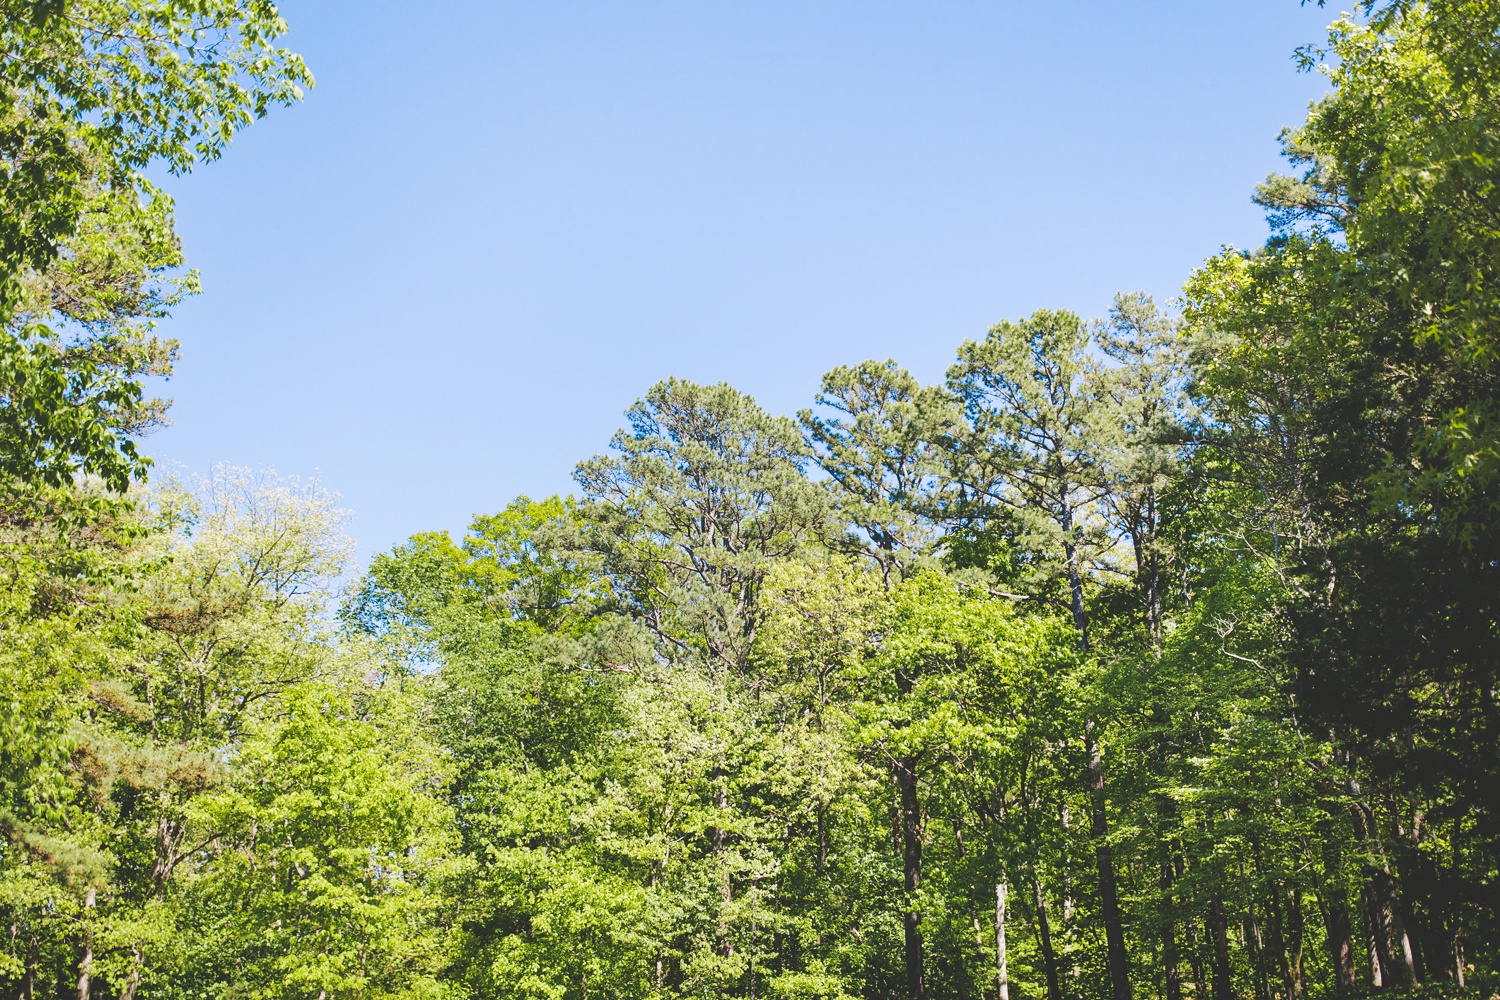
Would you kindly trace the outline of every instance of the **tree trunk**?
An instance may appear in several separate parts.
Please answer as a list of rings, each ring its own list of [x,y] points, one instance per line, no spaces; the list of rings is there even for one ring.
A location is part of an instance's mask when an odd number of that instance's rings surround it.
[[[925,1000],[923,942],[920,928],[921,914],[915,907],[920,880],[922,857],[922,828],[917,789],[916,758],[908,756],[896,760],[895,767],[900,793],[905,899],[904,928],[904,958],[908,1000]]]
[[[817,830],[817,846],[816,873],[820,878],[825,874],[827,855],[827,840],[826,819],[827,807],[826,803],[820,801],[816,807]]]
[[[1182,1000],[1182,991],[1173,906],[1172,891],[1175,873],[1171,861],[1168,856],[1162,862],[1159,882],[1161,913],[1161,934],[1162,954],[1165,976],[1165,1000]],[[1163,844],[1163,853],[1167,853],[1167,846]]]
[[[1420,985],[1417,955],[1413,945],[1411,933],[1412,922],[1409,916],[1409,908],[1402,905],[1395,878],[1387,864],[1377,876],[1377,889],[1392,929],[1393,955],[1396,962],[1396,970],[1401,979],[1401,988],[1412,989]]]
[[[84,933],[84,949],[83,956],[79,964],[79,975],[77,987],[77,994],[78,1000],[90,1000],[91,978],[93,964],[92,933],[86,922]],[[84,906],[86,911],[94,909],[96,900],[96,889],[91,885],[87,890]],[[89,921],[89,916],[86,912],[84,919]]]
[[[1227,932],[1227,919],[1222,902],[1215,898],[1210,909],[1210,920],[1208,930],[1213,952],[1213,1000],[1234,1000],[1232,987]]]
[[[1361,894],[1365,911],[1371,960],[1373,985],[1408,989],[1416,985],[1415,971],[1411,963],[1410,943],[1397,918],[1397,904],[1394,879],[1384,861],[1384,851],[1375,824],[1373,812],[1363,803],[1357,801],[1350,808],[1356,839],[1374,849],[1374,855],[1380,859],[1379,866],[1372,864],[1366,867],[1367,880]],[[1350,791],[1359,795],[1359,785],[1351,779]]]
[[[1159,650],[1161,645],[1163,614],[1161,591],[1161,554],[1158,547],[1156,523],[1156,501],[1154,488],[1148,492],[1147,519],[1148,529],[1146,539],[1146,567],[1148,627],[1153,641],[1153,647]]]
[[[1145,614],[1145,622],[1154,650],[1159,651],[1161,645],[1163,614],[1161,596],[1161,561],[1157,540],[1158,534],[1155,489],[1148,487],[1145,500],[1128,532],[1131,539],[1136,568],[1136,584],[1140,591]]]
[[[1304,951],[1305,945],[1305,920],[1297,886],[1291,886],[1288,897],[1286,933],[1288,964],[1290,979],[1291,995],[1295,998],[1302,998],[1306,992]]]
[[[728,808],[726,779],[722,771],[716,769],[716,784],[714,792],[714,805],[720,815],[726,813]],[[711,836],[714,854],[723,854],[727,845],[727,828],[715,824],[711,829]]]
[[[1254,976],[1254,983],[1257,1000],[1271,1000],[1266,962],[1266,948],[1261,922],[1258,918],[1253,903],[1241,926],[1242,934],[1250,954]]]
[[[1006,887],[1004,883],[997,884],[996,924],[998,1000],[1009,1000],[1009,992],[1005,927],[1005,915]]]
[[[1058,974],[1057,960],[1052,941],[1050,924],[1044,892],[1040,878],[1033,875],[1033,886],[1036,909],[1036,923],[1035,928],[1042,957],[1047,988],[1047,1000],[1062,1000]]]
[[[1281,886],[1275,885],[1270,895],[1270,911],[1267,922],[1268,947],[1276,963],[1275,968],[1285,992],[1285,996],[1290,1000],[1295,994],[1290,960],[1288,956],[1285,929],[1285,922],[1279,897],[1281,890]]]
[[[1188,946],[1189,964],[1192,971],[1194,990],[1193,994],[1194,1000],[1208,1000],[1210,994],[1202,962],[1201,945],[1197,937],[1196,922],[1192,920],[1186,920],[1183,925]]]
[[[1378,989],[1384,986],[1384,970],[1386,963],[1381,962],[1380,949],[1376,927],[1378,920],[1372,916],[1369,897],[1368,887],[1361,892],[1361,909],[1364,921],[1366,951],[1370,972],[1370,985]]]
[[[1335,977],[1335,994],[1342,995],[1352,993],[1357,984],[1348,897],[1342,881],[1342,864],[1337,844],[1330,838],[1325,841],[1323,855],[1325,888],[1324,893],[1326,941]]]
[[[124,990],[120,996],[120,1000],[134,1000],[140,984],[141,974],[141,956],[138,948],[132,946],[132,953],[133,961],[132,970]]]
[[[1079,634],[1081,647],[1085,652],[1090,648],[1087,619],[1083,596],[1082,572],[1075,534],[1073,513],[1068,488],[1064,487],[1062,491],[1061,517],[1059,521],[1062,531],[1066,570],[1070,589],[1070,608],[1075,626]]]
[[[1399,989],[1411,989],[1417,985],[1412,948],[1405,928],[1399,918],[1394,879],[1387,870],[1375,869],[1369,872],[1369,880],[1363,892],[1372,956],[1372,969],[1377,963],[1383,985]]]
[[[1096,725],[1091,719],[1086,725],[1086,776],[1091,800],[1091,831],[1094,842],[1099,879],[1102,913],[1106,934],[1108,965],[1111,979],[1113,1000],[1131,1000],[1129,968],[1111,849],[1107,840],[1108,831],[1105,790],[1102,769],[1102,752],[1096,736]]]
[[[712,853],[720,859],[721,876],[719,889],[723,908],[720,916],[718,930],[722,954],[727,958],[734,955],[734,944],[725,914],[733,900],[733,875],[725,856],[727,849],[728,827],[715,825],[712,829]],[[727,781],[721,769],[718,773],[718,782],[714,794],[714,804],[720,816],[728,814]]]
[[[1404,988],[1408,985],[1402,963],[1394,951],[1394,936],[1390,911],[1385,902],[1379,883],[1381,872],[1370,872],[1370,878],[1362,891],[1371,961],[1373,985],[1384,987]]]

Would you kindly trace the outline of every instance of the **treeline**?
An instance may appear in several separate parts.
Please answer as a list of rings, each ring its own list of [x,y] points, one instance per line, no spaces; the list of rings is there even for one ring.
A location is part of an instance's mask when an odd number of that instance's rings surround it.
[[[1329,32],[1329,93],[1283,141],[1298,174],[1269,178],[1256,194],[1273,227],[1264,247],[1210,258],[1168,311],[1143,294],[1120,295],[1102,320],[1043,310],[960,345],[942,383],[924,386],[891,360],[836,368],[796,418],[772,415],[733,387],[667,379],[636,402],[608,451],[577,466],[578,496],[516,500],[458,538],[419,533],[350,580],[338,502],[316,486],[223,468],[204,480],[152,482],[134,441],[165,413],[144,387],[177,353],[150,325],[195,288],[172,227],[170,203],[139,171],[214,158],[237,129],[311,82],[270,5],[244,0],[5,1],[0,86],[0,414],[0,983],[17,997],[904,998],[1290,1000],[1390,991],[1487,997],[1500,987],[1500,393],[1500,266],[1500,3],[1374,4]]]

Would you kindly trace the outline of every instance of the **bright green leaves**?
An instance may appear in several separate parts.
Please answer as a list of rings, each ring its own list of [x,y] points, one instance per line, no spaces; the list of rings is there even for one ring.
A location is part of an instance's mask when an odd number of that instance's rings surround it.
[[[2,79],[9,99],[19,103],[23,94],[36,105],[78,121],[90,120],[90,134],[126,169],[161,160],[178,173],[202,160],[217,158],[237,131],[267,113],[271,106],[296,102],[313,80],[299,56],[274,44],[287,28],[274,5],[263,0],[131,0],[55,0],[6,0],[4,21],[5,73]]]
[[[69,484],[77,473],[96,474],[115,490],[123,493],[132,478],[141,478],[147,465],[130,438],[134,415],[142,408],[142,388],[138,381],[83,356],[61,363],[57,350],[43,339],[24,340],[0,334],[0,474],[11,480],[53,486]]]
[[[56,486],[81,473],[97,475],[118,492],[147,467],[130,438],[161,418],[165,403],[144,398],[142,378],[167,372],[176,346],[151,339],[148,324],[194,286],[192,275],[172,281],[165,272],[182,264],[165,201],[137,172],[158,161],[179,173],[221,154],[235,133],[277,104],[290,104],[313,82],[299,56],[274,44],[287,28],[273,4],[259,0],[6,0],[0,7],[0,233],[0,396],[0,476]]]
[[[744,672],[762,613],[757,597],[770,566],[820,538],[825,518],[823,494],[802,475],[807,451],[792,421],[765,413],[752,399],[726,385],[704,386],[673,379],[658,384],[627,413],[631,427],[618,432],[611,443],[618,456],[598,456],[581,464],[575,474],[589,501],[584,514],[599,526],[590,536],[617,594],[664,643],[699,656],[708,670]]]
[[[0,981],[29,997],[92,981],[92,996],[620,998],[994,996],[996,887],[1009,886],[1011,989],[1024,996],[1302,997],[1470,974],[1492,985],[1495,790],[1494,377],[1495,12],[1462,0],[1367,5],[1368,21],[1334,26],[1335,90],[1285,142],[1303,176],[1271,179],[1258,193],[1278,231],[1262,251],[1217,255],[1189,280],[1182,324],[1143,294],[1120,295],[1104,320],[1044,309],[962,345],[943,386],[923,386],[891,360],[836,368],[794,423],[728,386],[662,381],[632,407],[609,452],[577,467],[584,498],[521,499],[474,521],[462,539],[426,532],[374,560],[336,620],[329,611],[347,550],[334,497],[294,483],[224,472],[205,484],[112,498],[145,470],[131,440],[163,415],[142,380],[168,372],[176,350],[150,327],[190,291],[167,200],[134,173],[151,160],[178,170],[217,155],[236,130],[309,82],[272,5],[231,0],[0,2],[0,259],[6,339],[0,345],[0,475],[19,485],[0,510],[0,927]]]
[[[588,553],[582,550],[577,537],[583,524],[575,502],[554,497],[537,502],[522,496],[497,514],[476,516],[463,540],[456,544],[445,531],[416,534],[406,543],[376,556],[359,588],[340,613],[346,623],[384,642],[397,655],[416,664],[432,663],[480,645],[506,648],[526,642],[540,630],[587,631],[589,618],[604,596]]]
[[[492,601],[500,601],[515,614],[545,629],[567,631],[567,625],[587,616],[600,595],[595,592],[591,563],[585,554],[574,551],[581,517],[573,498],[550,497],[536,502],[524,496],[512,502],[500,514],[476,516],[462,545],[469,558],[469,571]]]
[[[445,903],[441,880],[453,871],[453,816],[433,795],[447,780],[440,760],[415,740],[403,694],[394,689],[358,696],[328,684],[308,683],[290,689],[282,699],[283,714],[255,726],[239,750],[230,787],[195,803],[191,827],[204,842],[200,873],[183,887],[180,902],[191,944],[185,960],[200,981],[220,981],[224,990],[260,997],[432,997],[445,995],[435,978],[447,962],[446,934],[438,920]]]
[[[170,374],[177,344],[153,337],[152,324],[197,287],[195,274],[172,275],[184,262],[172,223],[170,200],[142,180],[122,186],[83,184],[77,227],[56,258],[20,273],[14,310],[5,312],[5,336],[0,344],[0,388],[7,400],[0,436],[0,467],[14,480],[62,485],[79,473],[98,475],[115,491],[123,491],[131,478],[140,478],[149,463],[138,454],[131,437],[161,422],[167,403],[144,395],[142,378]]]
[[[797,415],[821,469],[828,474],[830,498],[840,518],[847,523],[851,532],[839,539],[840,547],[873,559],[887,584],[899,581],[929,557],[938,533],[936,522],[941,518],[944,457],[940,440],[956,416],[951,402],[940,391],[921,387],[914,377],[890,360],[839,367],[825,374],[815,402],[820,411],[804,410]]]
[[[1008,602],[965,591],[938,574],[922,574],[895,591],[884,624],[882,641],[869,666],[885,691],[888,716],[878,723],[899,754],[907,744],[940,747],[954,753],[973,729],[1012,726],[1025,701],[1041,687],[1038,668],[1065,674],[1075,637],[1066,634],[1059,646],[1057,626],[1046,619],[1019,619]]]
[[[1326,331],[1331,353],[1344,352],[1379,368],[1359,389],[1390,398],[1391,421],[1377,410],[1364,418],[1364,433],[1378,435],[1385,454],[1361,458],[1381,480],[1387,503],[1430,505],[1467,544],[1475,542],[1472,520],[1493,518],[1500,467],[1495,464],[1496,417],[1492,384],[1499,359],[1494,331],[1500,307],[1493,285],[1500,258],[1500,161],[1497,144],[1500,48],[1496,46],[1497,15],[1489,4],[1445,0],[1421,5],[1394,5],[1363,23],[1342,19],[1331,28],[1328,75],[1335,88],[1286,139],[1289,156],[1308,167],[1303,179],[1272,178],[1260,196],[1290,226],[1305,218],[1341,232],[1343,239],[1328,248],[1318,270],[1296,277],[1305,294],[1278,300],[1306,303],[1298,323],[1307,332]],[[1294,244],[1267,247],[1272,258],[1288,257],[1289,274],[1304,251]],[[1308,238],[1315,244],[1324,239],[1316,228]]]
[[[356,637],[332,644],[324,615],[347,549],[336,500],[314,487],[226,469],[191,490],[168,485],[130,503],[73,489],[37,494],[7,527],[7,590],[0,660],[9,700],[0,707],[6,750],[0,759],[1,907],[11,934],[0,967],[8,981],[46,983],[91,976],[95,996],[229,990],[243,996],[442,996],[436,977],[450,955],[440,907],[452,868],[453,822],[443,798],[450,775],[444,755],[422,738],[423,703],[380,650]]]
[[[1400,809],[1457,816],[1493,811],[1500,761],[1473,748],[1494,746],[1498,736],[1488,704],[1496,676],[1495,515],[1500,506],[1495,404],[1497,300],[1492,289],[1500,259],[1496,146],[1500,59],[1494,4],[1435,1],[1378,6],[1364,22],[1342,19],[1330,29],[1328,74],[1335,88],[1286,139],[1287,153],[1306,170],[1300,178],[1273,178],[1259,193],[1280,229],[1261,251],[1212,258],[1188,283],[1188,322],[1197,354],[1196,388],[1209,419],[1202,468],[1221,484],[1217,496],[1240,516],[1226,536],[1273,568],[1285,588],[1277,614],[1287,631],[1273,657],[1247,652],[1295,696],[1300,727],[1331,737],[1348,772],[1323,772],[1318,796],[1345,796],[1348,821],[1361,842],[1373,835],[1363,814],[1377,798],[1406,803]],[[1455,883],[1414,879],[1403,891],[1449,923],[1459,921],[1477,887],[1494,881],[1476,868]],[[1391,849],[1357,877],[1368,913],[1386,911],[1385,868],[1423,871],[1423,849],[1394,837]],[[1224,745],[1223,754],[1251,760],[1251,747],[1289,738],[1270,729],[1244,730],[1248,742]],[[1388,982],[1410,978],[1389,941],[1372,958]],[[1333,893],[1351,873],[1330,862]],[[1247,624],[1234,614],[1215,626],[1227,632]]]

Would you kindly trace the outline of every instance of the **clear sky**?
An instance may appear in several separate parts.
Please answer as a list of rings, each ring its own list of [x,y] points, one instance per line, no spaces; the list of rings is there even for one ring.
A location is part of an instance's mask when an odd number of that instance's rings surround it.
[[[808,405],[822,372],[838,364],[893,356],[925,380],[938,380],[960,341],[1043,306],[1099,315],[1119,289],[1172,297],[1195,264],[1224,244],[1258,245],[1266,227],[1249,193],[1279,162],[1276,134],[1327,88],[1323,77],[1295,72],[1293,48],[1321,38],[1332,11],[1292,0],[885,2],[878,0],[698,0],[694,2],[285,0],[281,8],[319,83],[303,105],[274,113],[242,135],[222,161],[170,182],[190,262],[202,272],[204,292],[163,327],[183,343],[183,360],[169,385],[175,425],[146,440],[147,453],[200,472],[219,461],[311,477],[343,495],[362,557],[427,528],[462,529],[473,512],[496,510],[516,495],[568,491],[575,462],[605,448],[625,408],[659,377],[729,381],[779,413]]]

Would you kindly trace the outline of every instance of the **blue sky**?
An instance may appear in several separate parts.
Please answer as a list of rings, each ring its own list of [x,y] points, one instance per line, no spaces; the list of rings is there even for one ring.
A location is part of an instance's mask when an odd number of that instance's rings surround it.
[[[1118,289],[1172,297],[1195,264],[1225,244],[1258,245],[1266,230],[1249,192],[1279,162],[1276,135],[1327,88],[1322,77],[1294,72],[1292,49],[1321,37],[1332,12],[1291,0],[1119,2],[531,2],[286,0],[281,8],[319,83],[302,106],[278,111],[243,134],[223,160],[169,183],[190,262],[202,272],[204,293],[163,326],[183,343],[183,360],[169,386],[175,424],[144,444],[158,460],[201,472],[220,461],[312,476],[343,495],[362,558],[427,528],[462,529],[473,512],[496,510],[516,495],[569,490],[574,463],[605,448],[625,408],[659,377],[730,381],[779,413],[807,405],[825,369],[867,358],[895,357],[925,380],[939,379],[957,344],[998,320],[1053,306],[1098,315]]]

